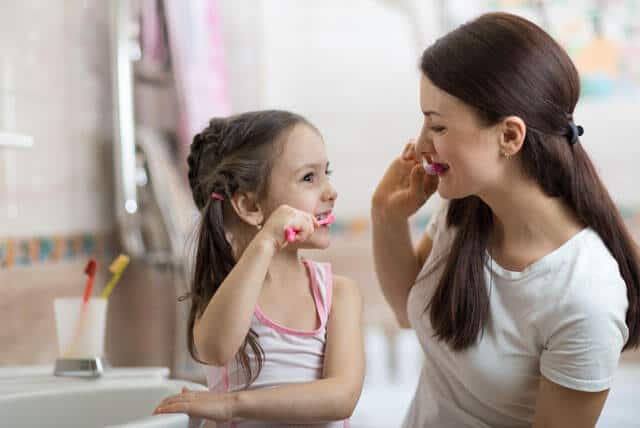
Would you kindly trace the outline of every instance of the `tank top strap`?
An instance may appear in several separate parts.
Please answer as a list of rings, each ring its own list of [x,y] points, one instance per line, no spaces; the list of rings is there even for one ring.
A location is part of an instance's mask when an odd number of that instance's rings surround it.
[[[303,260],[308,269],[311,279],[311,285],[316,305],[320,311],[323,325],[325,326],[331,311],[332,301],[332,271],[330,263],[322,263],[309,260]]]

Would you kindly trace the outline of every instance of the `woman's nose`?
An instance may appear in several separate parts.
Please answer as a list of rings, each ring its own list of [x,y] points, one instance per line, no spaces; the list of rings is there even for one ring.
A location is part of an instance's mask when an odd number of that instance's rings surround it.
[[[428,137],[427,133],[423,129],[416,143],[416,155],[419,160],[427,157],[431,157],[435,151],[433,141]]]

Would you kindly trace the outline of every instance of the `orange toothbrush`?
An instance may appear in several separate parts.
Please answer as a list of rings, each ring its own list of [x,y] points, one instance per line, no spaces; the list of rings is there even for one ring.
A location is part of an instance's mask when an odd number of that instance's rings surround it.
[[[79,318],[75,330],[71,344],[63,357],[67,358],[73,357],[74,354],[79,342],[88,309],[90,297],[97,268],[97,262],[92,258],[90,258],[83,272],[89,276],[86,284]]]

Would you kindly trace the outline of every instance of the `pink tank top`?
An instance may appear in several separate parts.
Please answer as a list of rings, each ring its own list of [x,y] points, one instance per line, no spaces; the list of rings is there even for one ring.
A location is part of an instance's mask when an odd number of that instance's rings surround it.
[[[250,327],[257,333],[259,342],[265,352],[265,359],[261,372],[255,381],[250,385],[249,390],[310,381],[321,379],[323,370],[327,320],[331,310],[332,294],[332,274],[330,264],[303,260],[308,271],[318,319],[321,325],[315,330],[306,331],[289,328],[269,319],[256,304]],[[205,370],[209,389],[216,392],[237,391],[245,388],[245,377],[241,366],[235,358],[224,366],[206,366]],[[235,419],[231,422],[217,426],[227,428],[239,427],[246,428],[252,427],[275,428],[295,427],[320,428],[349,427],[348,420],[316,424],[295,425],[243,419]],[[249,347],[248,353],[254,368],[256,360]]]

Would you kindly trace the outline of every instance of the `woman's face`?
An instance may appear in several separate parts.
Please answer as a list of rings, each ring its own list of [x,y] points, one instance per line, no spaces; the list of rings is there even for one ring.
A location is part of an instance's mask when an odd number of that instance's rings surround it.
[[[426,159],[430,161],[448,165],[448,169],[439,175],[438,191],[441,197],[449,199],[481,194],[493,185],[500,182],[502,168],[500,164],[500,125],[488,126],[482,124],[473,108],[435,86],[426,76],[422,75],[420,89],[420,104],[425,119],[416,146],[418,160]]]

